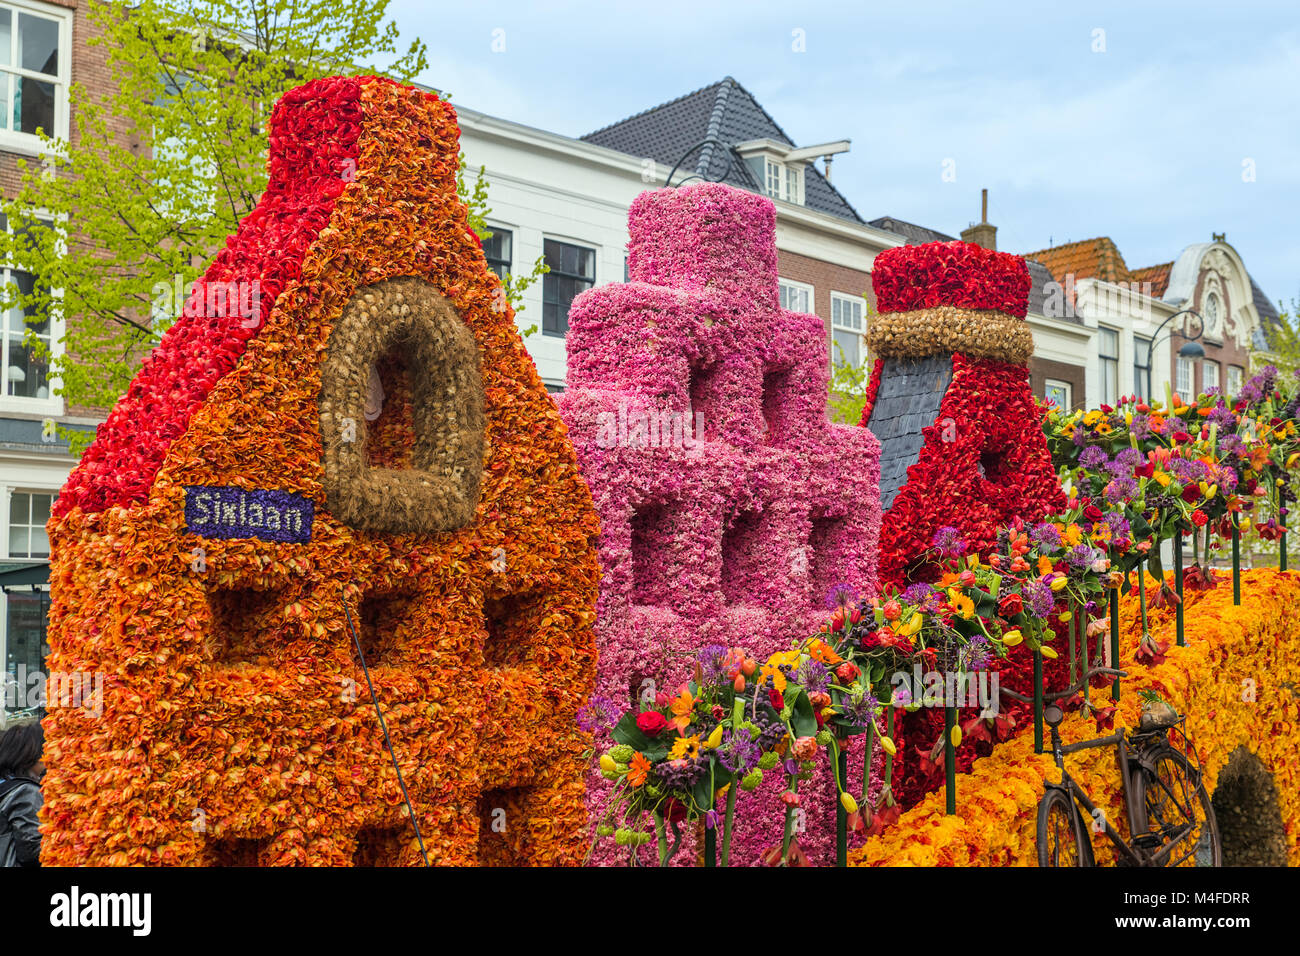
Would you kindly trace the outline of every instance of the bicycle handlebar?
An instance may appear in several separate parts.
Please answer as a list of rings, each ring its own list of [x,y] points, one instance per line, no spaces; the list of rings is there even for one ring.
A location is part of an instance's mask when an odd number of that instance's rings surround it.
[[[1122,729],[1116,733],[1107,737],[1088,740],[1061,746],[1061,753],[1065,755],[1088,749],[1101,748],[1116,745],[1124,738],[1126,731]]]
[[[1084,685],[1095,676],[1103,674],[1121,678],[1125,678],[1129,675],[1124,671],[1106,667],[1096,667],[1087,671],[1079,683],[1062,691],[1043,695],[1043,702],[1048,703],[1067,698],[1081,691]],[[1033,704],[1033,698],[1004,688],[998,687],[1001,694],[1024,703]]]

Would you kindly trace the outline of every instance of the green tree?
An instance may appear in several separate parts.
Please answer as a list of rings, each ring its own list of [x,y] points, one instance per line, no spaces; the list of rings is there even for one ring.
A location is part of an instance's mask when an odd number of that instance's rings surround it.
[[[1259,355],[1253,365],[1272,364],[1280,370],[1284,379],[1290,380],[1290,375],[1300,368],[1300,300],[1293,299],[1290,310],[1284,309],[1279,301],[1279,314],[1277,322],[1266,325],[1264,331],[1268,352],[1264,355]]]
[[[160,308],[158,288],[187,287],[257,202],[266,186],[267,123],[271,107],[285,91],[319,76],[376,72],[409,82],[428,66],[423,41],[400,45],[397,27],[387,18],[388,0],[360,0],[345,5],[321,0],[149,0],[128,4],[117,1],[88,5],[94,44],[105,48],[111,79],[108,92],[94,95],[78,82],[70,90],[76,145],[43,137],[47,150],[39,163],[24,164],[20,189],[2,208],[13,228],[0,234],[0,255],[35,281],[9,284],[0,291],[0,308],[22,307],[28,318],[27,348],[63,382],[59,391],[69,405],[108,407],[126,389],[138,362],[176,318],[183,304],[168,296]],[[487,184],[482,169],[473,184],[457,179],[479,235],[485,238]],[[54,308],[68,320],[59,351],[39,335]],[[515,298],[539,273],[540,262],[531,275],[511,279],[506,292]],[[81,434],[60,429],[79,451]]]
[[[871,362],[856,364],[847,361],[842,349],[832,338],[833,354],[829,386],[828,411],[831,422],[856,425],[860,423],[865,403],[871,368]],[[868,327],[875,313],[869,302],[865,302],[866,323]],[[861,346],[865,351],[865,335]]]

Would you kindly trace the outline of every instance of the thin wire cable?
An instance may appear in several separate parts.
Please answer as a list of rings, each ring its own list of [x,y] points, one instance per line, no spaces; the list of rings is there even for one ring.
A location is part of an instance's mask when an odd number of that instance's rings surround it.
[[[419,826],[391,742],[387,728],[367,666],[359,636],[353,622],[346,596],[346,588],[340,588],[343,592],[343,604],[349,627],[353,637],[369,690],[383,733],[385,744],[395,769],[405,804],[416,835],[424,865],[428,867],[429,863]]]

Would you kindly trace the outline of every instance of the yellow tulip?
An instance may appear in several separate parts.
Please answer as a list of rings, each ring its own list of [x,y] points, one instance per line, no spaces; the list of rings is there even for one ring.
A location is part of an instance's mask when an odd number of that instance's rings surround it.
[[[721,744],[723,736],[724,728],[720,723],[709,736],[706,740],[704,746],[708,749],[715,749]]]
[[[1066,587],[1069,579],[1064,576],[1059,576],[1052,581],[1050,587],[1053,592],[1058,592]]]
[[[959,746],[962,740],[962,733],[959,725],[954,725],[951,731],[950,736],[952,746],[955,748]]]
[[[857,802],[851,794],[846,791],[840,793],[840,802],[845,811],[851,814],[856,812],[858,808]]]
[[[599,764],[602,771],[608,773],[616,773],[617,762],[608,754],[603,754],[600,758]]]
[[[1073,615],[1071,611],[1066,611],[1058,615],[1058,620],[1063,623],[1066,623],[1072,620]]]
[[[915,612],[901,631],[904,636],[913,636],[920,630],[923,624],[923,613]]]
[[[1005,632],[1002,636],[1002,642],[1005,646],[1012,647],[1019,645],[1023,641],[1023,637],[1019,629]]]
[[[893,756],[897,754],[896,746],[892,739],[888,736],[882,736],[880,741],[882,748],[888,755]]]
[[[1058,655],[1056,651],[1050,647],[1044,645],[1039,648],[1041,653],[1045,658],[1052,659],[1057,659]]]

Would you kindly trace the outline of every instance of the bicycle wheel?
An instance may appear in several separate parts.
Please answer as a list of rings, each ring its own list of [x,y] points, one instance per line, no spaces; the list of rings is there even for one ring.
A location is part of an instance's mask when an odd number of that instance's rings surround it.
[[[1142,833],[1159,836],[1164,846],[1173,838],[1173,834],[1190,823],[1193,830],[1171,852],[1166,866],[1222,866],[1222,853],[1219,835],[1211,801],[1198,768],[1178,749],[1165,745],[1140,766],[1135,776],[1135,803],[1146,818],[1135,827],[1135,836]]]
[[[1081,867],[1091,865],[1090,843],[1085,847],[1086,835],[1083,830],[1080,816],[1070,796],[1064,791],[1048,787],[1039,805],[1037,828],[1037,843],[1039,867]]]

